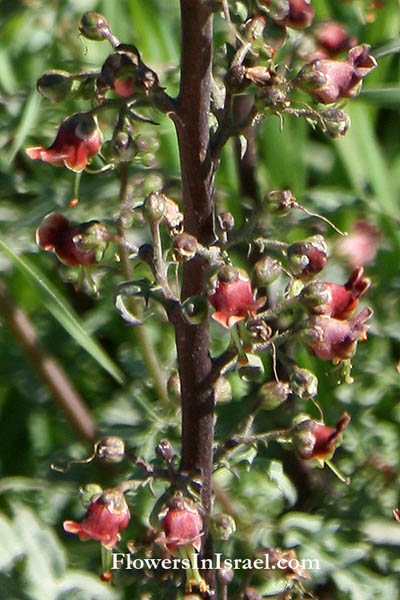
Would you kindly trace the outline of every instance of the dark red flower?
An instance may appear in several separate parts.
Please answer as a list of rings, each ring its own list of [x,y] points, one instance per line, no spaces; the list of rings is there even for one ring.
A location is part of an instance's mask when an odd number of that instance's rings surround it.
[[[313,314],[326,315],[336,319],[344,320],[353,314],[357,308],[359,302],[359,298],[367,291],[371,283],[370,279],[364,277],[364,271],[362,267],[358,267],[352,272],[348,281],[345,285],[339,285],[328,282],[312,282],[305,287],[302,293],[304,299]]]
[[[210,302],[217,312],[212,313],[212,318],[225,328],[231,328],[238,322],[246,318],[248,314],[255,316],[257,310],[265,304],[265,297],[254,300],[251,283],[247,275],[235,269],[229,269],[220,273],[215,290],[209,297]]]
[[[36,240],[39,246],[47,251],[54,250],[60,260],[69,266],[75,266],[79,265],[88,266],[100,261],[106,248],[107,242],[111,237],[105,226],[96,221],[92,221],[78,225],[72,225],[69,220],[62,215],[57,213],[50,213],[43,220],[36,232]]]
[[[315,59],[305,65],[298,75],[298,79],[299,85],[308,89],[313,93],[317,100],[325,104],[333,103],[342,98],[352,98],[358,95],[360,91],[363,78],[367,76],[377,65],[375,58],[370,55],[370,46],[365,44],[352,48],[349,52],[346,61],[339,61],[331,59]]]
[[[165,537],[159,538],[159,541],[165,544],[170,551],[175,555],[178,546],[192,546],[198,551],[200,550],[202,530],[203,530],[203,523],[202,518],[195,504],[189,500],[183,497],[182,492],[177,492],[172,499],[169,507],[165,515],[162,519],[162,526]]]
[[[282,19],[276,20],[279,25],[285,25],[297,29],[304,29],[308,27],[312,24],[314,18],[315,12],[310,0],[288,0],[288,11],[286,16]]]
[[[81,523],[70,521],[64,521],[63,526],[65,531],[78,535],[82,542],[92,538],[99,541],[107,548],[113,548],[119,540],[119,533],[128,526],[130,518],[130,513],[123,494],[117,487],[106,491],[100,495],[94,497]]]
[[[101,145],[101,136],[94,119],[89,113],[77,113],[64,120],[59,128],[56,138],[49,148],[45,148],[42,146],[26,148],[26,152],[31,159],[47,162],[56,166],[64,166],[76,172],[81,172],[87,165],[91,157],[99,152]]]
[[[348,425],[350,421],[350,415],[345,412],[334,428],[330,427],[322,423],[309,419],[304,420],[293,427],[292,432],[292,440],[299,455],[305,460],[316,459],[322,464],[325,460],[330,460],[334,453],[337,446],[340,444],[343,431]]]
[[[354,355],[358,340],[367,340],[367,331],[368,327],[364,324],[372,317],[373,312],[370,308],[366,308],[350,320],[340,320],[324,315],[311,317],[309,321],[309,326],[303,331],[303,339],[316,356],[324,360],[332,360],[336,359],[341,360],[349,359]]]

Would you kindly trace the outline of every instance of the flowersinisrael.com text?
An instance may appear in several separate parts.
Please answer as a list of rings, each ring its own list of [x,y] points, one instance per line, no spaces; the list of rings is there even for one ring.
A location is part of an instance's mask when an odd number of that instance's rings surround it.
[[[236,559],[223,558],[221,553],[215,553],[213,559],[199,559],[197,554],[194,555],[192,565],[188,558],[133,558],[133,555],[128,553],[113,553],[112,569],[141,570],[145,568],[150,570],[160,568],[168,570],[189,569],[212,569],[231,568],[235,570],[243,569],[248,570],[279,569],[284,570],[289,568],[294,570],[300,568],[307,570],[320,570],[319,559],[304,559],[300,560],[293,558],[289,560],[282,558],[270,565],[270,558],[268,554],[264,554],[264,558],[259,558],[252,560],[247,558],[243,559],[238,558]]]

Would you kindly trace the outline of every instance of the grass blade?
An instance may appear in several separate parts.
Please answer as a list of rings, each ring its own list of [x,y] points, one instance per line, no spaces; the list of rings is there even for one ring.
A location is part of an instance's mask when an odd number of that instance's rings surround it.
[[[4,239],[0,237],[0,248],[11,261],[14,265],[29,281],[37,286],[41,292],[41,297],[46,307],[53,316],[61,325],[89,355],[119,383],[123,383],[124,377],[118,366],[114,363],[97,342],[85,331],[73,310],[48,279],[43,276],[26,258],[22,258],[16,255]]]

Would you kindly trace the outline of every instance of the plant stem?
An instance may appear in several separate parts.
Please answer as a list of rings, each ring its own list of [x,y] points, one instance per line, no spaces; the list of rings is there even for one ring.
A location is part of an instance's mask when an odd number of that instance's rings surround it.
[[[198,0],[181,0],[182,55],[181,62],[181,85],[177,105],[177,114],[174,120],[178,138],[181,166],[184,212],[184,227],[186,232],[194,236],[206,247],[214,242],[214,207],[213,202],[214,182],[212,165],[209,161],[205,162],[209,143],[208,117],[210,104],[213,28],[213,13],[211,8]],[[170,312],[170,318],[175,328],[179,370],[182,394],[182,449],[181,470],[191,474],[200,473],[202,478],[201,499],[206,516],[211,512],[211,498],[212,453],[214,429],[214,396],[212,387],[203,385],[213,369],[209,351],[209,318],[200,324],[190,325],[177,310]],[[197,257],[184,264],[182,282],[182,300],[193,295],[204,295],[209,277],[209,261],[203,257]],[[212,557],[211,539],[206,529],[203,539],[203,551],[207,557]],[[215,588],[214,572],[210,571],[204,574],[211,589]]]
[[[91,444],[95,441],[96,435],[94,422],[86,406],[61,366],[55,359],[44,350],[39,341],[34,327],[26,313],[16,305],[6,289],[4,284],[0,279],[0,313],[6,324],[12,331],[27,355],[35,371],[44,384],[48,387],[57,403],[74,429],[83,440]]]
[[[166,378],[160,367],[153,345],[144,324],[133,329],[135,339],[140,349],[143,360],[149,375],[153,380],[155,389],[160,399],[165,405],[169,404],[166,382]],[[120,219],[118,226],[118,232],[119,236],[122,241],[120,254],[122,275],[127,282],[133,279],[133,271],[129,259],[129,252],[125,237],[125,231]],[[128,164],[122,163],[120,170],[120,195],[121,215],[127,209],[128,201]],[[136,313],[138,309],[138,303],[132,298],[131,300],[133,313]]]

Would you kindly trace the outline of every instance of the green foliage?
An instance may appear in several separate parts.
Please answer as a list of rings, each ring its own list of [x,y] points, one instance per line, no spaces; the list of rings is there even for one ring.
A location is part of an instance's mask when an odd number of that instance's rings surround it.
[[[285,119],[282,132],[277,116],[260,123],[258,181],[262,197],[271,187],[288,186],[311,212],[321,212],[346,231],[362,217],[376,226],[381,236],[377,258],[366,270],[373,282],[367,302],[376,311],[367,343],[360,345],[353,366],[354,384],[336,386],[339,373],[303,350],[298,350],[298,364],[319,376],[319,401],[327,423],[335,423],[345,409],[353,418],[334,460],[352,481],[348,488],[326,470],[311,469],[273,441],[257,455],[253,448],[234,456],[234,473],[223,467],[216,474],[216,482],[228,492],[215,500],[219,511],[227,502],[238,524],[233,539],[219,547],[226,556],[248,557],[249,545],[295,547],[300,558],[319,559],[320,567],[305,586],[317,596],[353,600],[395,597],[399,573],[400,525],[392,520],[392,511],[399,503],[400,376],[399,289],[400,229],[399,71],[399,4],[392,0],[364,27],[359,3],[315,0],[319,18],[340,17],[361,40],[378,47],[379,67],[366,83],[361,97],[345,106],[353,123],[345,138],[332,142],[300,121]],[[90,104],[74,99],[57,106],[40,99],[35,89],[36,79],[50,67],[74,71],[97,68],[108,54],[105,45],[77,39],[77,21],[85,9],[104,12],[117,36],[139,47],[147,64],[160,73],[161,82],[173,96],[177,89],[176,69],[179,59],[179,3],[156,0],[45,2],[5,2],[0,6],[0,273],[18,305],[32,318],[44,347],[59,360],[86,401],[101,433],[124,436],[132,452],[152,460],[157,443],[167,436],[179,452],[179,405],[163,406],[148,375],[136,335],[115,313],[113,294],[120,280],[111,252],[107,257],[111,270],[97,274],[101,300],[75,292],[76,274],[38,250],[33,235],[43,216],[52,211],[62,212],[75,221],[97,219],[110,224],[115,218],[118,187],[112,174],[82,176],[78,207],[68,206],[74,194],[74,175],[67,170],[30,162],[23,148],[52,138],[63,117]],[[110,471],[95,465],[75,465],[66,476],[50,472],[50,464],[81,458],[87,453],[33,371],[17,341],[5,325],[0,330],[0,541],[0,598],[11,600],[123,600],[149,593],[151,598],[172,598],[176,591],[120,573],[124,588],[106,586],[97,579],[101,554],[97,542],[82,543],[62,532],[62,519],[82,517],[83,511],[76,501],[79,484],[94,481],[111,486],[133,473],[125,463]],[[147,193],[142,181],[149,175],[162,176],[176,193],[179,163],[174,129],[167,118],[156,114],[158,144],[154,169],[135,164],[131,173],[138,204]],[[229,374],[234,402],[217,407],[219,439],[227,439],[252,408],[258,387]],[[218,176],[218,202],[242,223],[246,217],[246,200],[239,197],[234,144],[227,144]],[[173,334],[153,307],[144,316],[160,364],[171,375],[175,360]],[[291,418],[300,411],[319,419],[318,411],[311,402],[295,400],[297,404],[259,415],[258,430],[290,426]],[[122,540],[144,536],[155,500],[147,487],[131,498],[133,524]],[[333,255],[325,279],[344,282],[350,268],[337,252],[337,234],[325,231]],[[319,233],[319,221],[305,216],[294,224],[290,235],[297,240],[311,228]],[[227,348],[228,336],[212,323],[213,356]],[[136,228],[130,241],[137,246],[150,241],[146,229]],[[237,590],[245,575],[237,570],[232,589]],[[142,135],[154,134],[153,126],[139,124]],[[102,129],[111,133],[109,118],[101,116]],[[260,580],[260,589],[267,594],[271,584]],[[137,280],[147,267],[134,267]],[[161,483],[156,490],[158,496],[165,491]],[[267,360],[266,377],[273,372]]]

